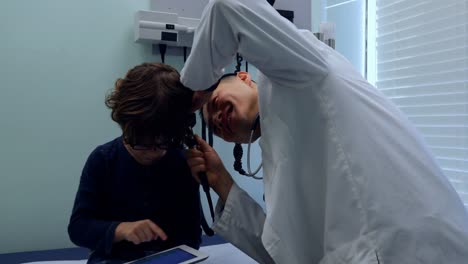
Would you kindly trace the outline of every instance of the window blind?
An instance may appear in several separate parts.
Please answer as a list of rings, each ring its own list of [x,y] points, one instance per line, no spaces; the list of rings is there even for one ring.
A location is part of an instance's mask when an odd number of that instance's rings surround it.
[[[376,87],[386,95],[407,115],[424,137],[439,164],[468,208],[468,0],[375,0],[376,37]]]

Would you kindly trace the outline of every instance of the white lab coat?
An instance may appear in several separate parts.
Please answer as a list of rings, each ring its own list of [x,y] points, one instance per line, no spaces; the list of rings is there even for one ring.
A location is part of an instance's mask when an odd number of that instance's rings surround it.
[[[449,182],[435,162],[422,139],[404,115],[387,99],[356,72],[345,58],[319,41],[309,32],[302,32],[281,16],[264,0],[214,0],[208,4],[195,35],[194,47],[182,73],[182,83],[195,90],[206,89],[216,82],[237,51],[263,73],[258,82],[259,91],[262,158],[266,205],[266,216],[258,204],[236,185],[232,187],[223,211],[218,203],[218,218],[213,227],[216,231],[258,261],[264,263],[383,263],[387,264],[446,263],[468,263],[468,218],[465,208]]]

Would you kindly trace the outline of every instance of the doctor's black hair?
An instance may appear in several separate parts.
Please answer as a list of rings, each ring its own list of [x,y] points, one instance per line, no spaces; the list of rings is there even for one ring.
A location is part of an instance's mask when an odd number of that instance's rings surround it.
[[[124,78],[119,78],[115,83],[115,87],[106,97],[105,103],[111,110],[111,118],[121,126],[123,136],[127,143],[132,144],[138,144],[149,139],[161,142],[169,143],[175,139],[180,140],[183,136],[187,121],[187,116],[190,112],[193,91],[185,87],[180,81],[180,75],[176,69],[168,65],[160,63],[143,63],[129,70]]]

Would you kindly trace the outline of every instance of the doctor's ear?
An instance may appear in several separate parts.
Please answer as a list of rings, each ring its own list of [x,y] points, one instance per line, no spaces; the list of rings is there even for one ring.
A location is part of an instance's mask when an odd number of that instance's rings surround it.
[[[237,73],[237,77],[239,78],[248,85],[250,86],[252,85],[252,81],[251,76],[248,72],[242,71],[241,71]]]

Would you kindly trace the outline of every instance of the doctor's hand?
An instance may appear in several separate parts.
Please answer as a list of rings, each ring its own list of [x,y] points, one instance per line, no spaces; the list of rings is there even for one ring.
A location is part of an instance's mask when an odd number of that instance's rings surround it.
[[[148,220],[144,220],[133,222],[122,222],[116,227],[114,239],[114,243],[116,243],[125,240],[129,241],[137,245],[144,242],[148,242],[160,238],[163,240],[167,240],[167,236],[163,230],[153,222],[147,219]]]
[[[190,149],[185,152],[187,161],[193,176],[199,183],[198,172],[206,172],[207,177],[209,184],[221,198],[223,202],[226,202],[228,195],[233,183],[233,180],[231,176],[224,166],[221,160],[215,150],[211,146],[198,136],[195,136],[199,146],[198,149]]]

